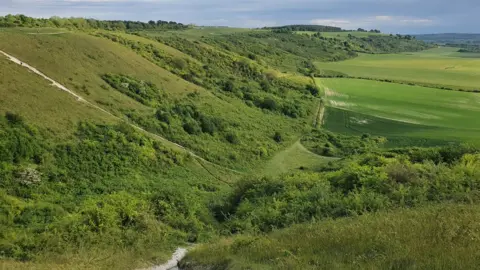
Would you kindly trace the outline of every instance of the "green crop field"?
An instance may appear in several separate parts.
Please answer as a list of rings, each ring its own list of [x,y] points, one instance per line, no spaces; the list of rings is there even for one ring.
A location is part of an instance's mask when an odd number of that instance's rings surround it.
[[[356,58],[347,61],[323,63],[317,62],[316,66],[320,69],[338,71],[352,76],[409,81],[413,82],[447,86],[458,88],[471,89],[480,89],[480,61],[475,54],[469,54],[465,55],[457,52],[458,48],[437,48],[415,53],[389,54],[368,55],[364,54]]]
[[[480,115],[480,95],[476,93],[470,93],[388,83],[367,80],[347,79],[317,79],[318,83],[324,86],[325,94],[329,108],[326,115],[325,127],[333,131],[368,133],[391,136],[401,136],[421,138],[456,140],[465,141],[475,141],[480,128],[477,124],[477,120]]]

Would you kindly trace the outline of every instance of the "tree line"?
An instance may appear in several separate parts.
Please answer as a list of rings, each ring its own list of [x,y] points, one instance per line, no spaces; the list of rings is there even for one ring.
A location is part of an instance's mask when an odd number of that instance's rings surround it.
[[[277,30],[284,31],[305,31],[326,32],[341,32],[345,30],[341,29],[343,28],[330,26],[316,25],[286,25],[288,26],[270,27],[265,27],[262,29],[267,29],[274,30],[279,31]]]
[[[188,26],[178,22],[160,20],[156,21],[151,20],[147,22],[119,20],[101,20],[82,18],[63,18],[54,16],[50,18],[34,18],[23,15],[13,15],[9,14],[0,18],[0,27],[33,27],[31,28],[42,27],[69,28],[80,29],[98,29],[111,30],[132,31],[154,29],[174,29],[179,30],[188,28]]]

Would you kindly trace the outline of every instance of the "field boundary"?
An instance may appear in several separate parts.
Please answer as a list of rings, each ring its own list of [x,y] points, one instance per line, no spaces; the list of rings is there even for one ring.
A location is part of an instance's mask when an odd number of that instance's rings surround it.
[[[405,85],[422,87],[450,91],[466,92],[473,93],[480,93],[480,89],[468,88],[469,89],[459,88],[452,88],[451,86],[443,85],[439,85],[427,83],[400,80],[386,79],[367,77],[355,76],[351,76],[346,74],[344,75],[335,76],[323,75],[314,75],[315,78],[321,78],[344,79],[353,79],[373,81],[388,83]]]
[[[320,128],[323,125],[325,116],[326,108],[326,90],[325,92],[322,88],[322,94],[320,98],[319,99],[319,104],[317,112],[314,119],[313,125],[316,129],[320,124]],[[311,76],[311,78],[315,86],[319,89],[321,88],[321,85],[319,85],[315,77],[313,76]]]

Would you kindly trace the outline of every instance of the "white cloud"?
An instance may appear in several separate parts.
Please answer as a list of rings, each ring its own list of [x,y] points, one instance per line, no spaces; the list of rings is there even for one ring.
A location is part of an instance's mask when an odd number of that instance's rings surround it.
[[[314,19],[310,21],[311,24],[333,26],[340,27],[345,29],[368,28],[378,28],[402,26],[415,26],[419,27],[424,26],[431,26],[436,24],[436,20],[425,18],[418,18],[403,16],[378,15],[376,16],[356,18],[340,18],[318,19]]]
[[[315,20],[311,20],[310,23],[316,25],[323,25],[339,27],[350,27],[352,24],[352,22],[348,20],[344,19],[313,19]]]
[[[391,16],[381,15],[379,16],[375,16],[375,20],[382,21],[390,21],[394,19],[395,18]]]

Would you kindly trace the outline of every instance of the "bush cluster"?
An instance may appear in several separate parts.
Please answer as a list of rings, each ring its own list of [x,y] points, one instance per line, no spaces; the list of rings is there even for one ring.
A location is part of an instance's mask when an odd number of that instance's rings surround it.
[[[407,154],[364,154],[345,161],[341,165],[335,164],[324,166],[320,172],[302,172],[275,178],[247,178],[236,185],[233,192],[223,205],[216,210],[216,215],[232,233],[257,232],[267,232],[296,224],[331,218],[337,218],[401,207],[412,207],[434,202],[478,202],[480,198],[480,154],[465,154],[466,150],[460,151],[451,158],[443,152],[448,149],[430,150],[414,151]],[[437,164],[429,158],[442,157]]]

